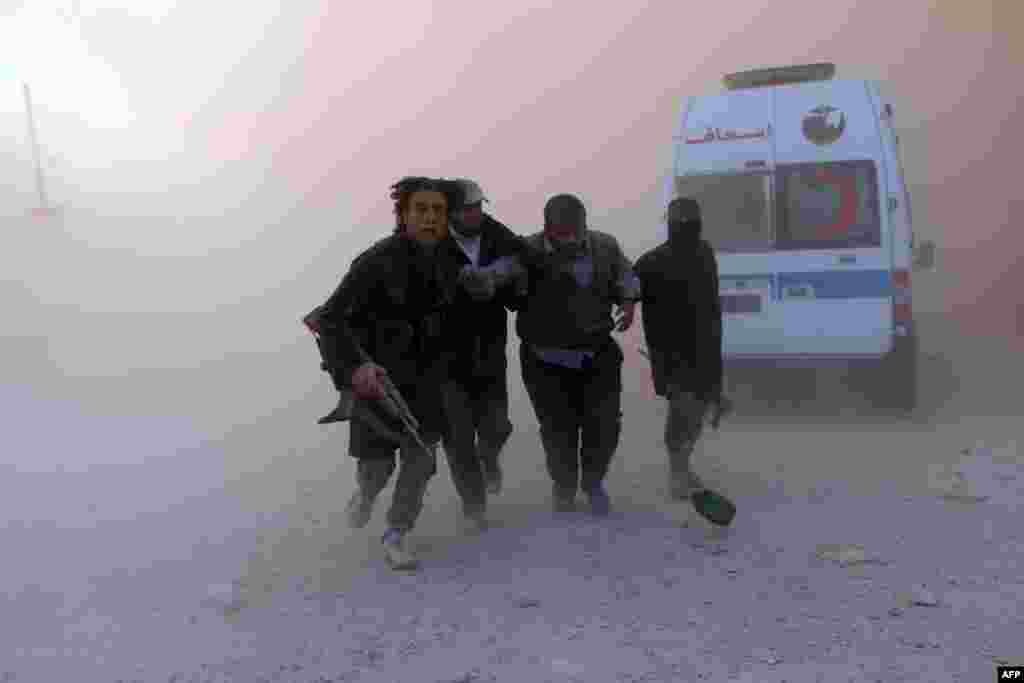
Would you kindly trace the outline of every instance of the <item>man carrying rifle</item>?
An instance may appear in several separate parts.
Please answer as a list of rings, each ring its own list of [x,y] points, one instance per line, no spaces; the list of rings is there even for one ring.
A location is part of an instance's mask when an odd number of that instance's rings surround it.
[[[349,453],[357,460],[357,489],[347,507],[351,527],[362,528],[369,522],[374,502],[396,469],[396,450],[401,461],[382,542],[387,562],[396,570],[416,569],[418,562],[403,540],[418,520],[429,479],[436,473],[436,449],[445,428],[441,390],[451,353],[446,325],[458,275],[455,247],[447,232],[452,210],[461,205],[461,191],[450,181],[408,176],[392,186],[396,231],[358,256],[332,296],[311,315],[326,368],[345,401],[346,391],[352,394]]]

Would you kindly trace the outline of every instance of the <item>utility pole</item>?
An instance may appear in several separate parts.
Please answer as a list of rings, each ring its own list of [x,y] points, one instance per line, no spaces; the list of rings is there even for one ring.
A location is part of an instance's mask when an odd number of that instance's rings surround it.
[[[31,142],[35,166],[36,185],[39,198],[39,206],[32,210],[33,214],[39,216],[51,216],[56,213],[56,209],[50,205],[46,189],[45,177],[43,172],[31,96],[29,85],[26,82],[23,86],[23,90],[28,121],[30,142]]]

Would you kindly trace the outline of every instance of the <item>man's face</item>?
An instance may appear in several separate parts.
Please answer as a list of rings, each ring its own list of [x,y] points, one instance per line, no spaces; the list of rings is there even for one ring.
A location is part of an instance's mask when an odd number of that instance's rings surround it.
[[[447,199],[442,193],[435,191],[419,191],[412,194],[409,200],[408,206],[402,217],[406,236],[425,246],[433,246],[447,236],[448,228]]]
[[[458,229],[465,234],[470,235],[475,235],[480,231],[483,217],[482,201],[466,206],[455,212],[455,221]]]
[[[582,234],[583,226],[577,222],[557,222],[559,223],[550,224],[545,227],[545,233],[550,240],[557,244],[570,244],[579,240]]]

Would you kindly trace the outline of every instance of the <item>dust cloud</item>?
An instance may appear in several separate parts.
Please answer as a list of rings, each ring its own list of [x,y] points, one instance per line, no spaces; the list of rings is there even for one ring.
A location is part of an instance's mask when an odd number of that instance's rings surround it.
[[[656,244],[661,184],[682,96],[718,90],[721,74],[748,68],[827,60],[837,62],[840,76],[882,78],[895,101],[918,237],[938,243],[937,270],[915,275],[915,308],[922,328],[922,419],[901,423],[877,414],[838,377],[813,376],[797,396],[785,394],[791,382],[772,377],[705,446],[699,458],[739,500],[782,481],[798,489],[829,478],[868,492],[884,481],[921,494],[927,465],[953,459],[978,439],[1014,440],[1020,421],[1020,237],[1013,143],[1021,123],[1020,94],[1013,86],[1022,63],[1015,2],[890,2],[774,3],[770,12],[736,0],[716,4],[713,22],[680,6],[523,5],[519,8],[362,5],[357,14],[338,3],[247,2],[246,7],[193,2],[75,3],[53,1],[0,7],[3,43],[18,46],[0,73],[0,247],[4,436],[0,453],[1,529],[13,542],[33,528],[40,560],[12,562],[4,581],[14,593],[45,578],[60,592],[58,536],[69,527],[97,534],[81,571],[96,576],[147,564],[147,552],[182,558],[197,554],[205,523],[178,528],[163,547],[151,537],[133,554],[129,538],[147,539],[147,521],[211,496],[232,515],[278,515],[241,571],[252,584],[272,591],[280,577],[309,576],[336,590],[378,561],[375,531],[349,532],[342,513],[353,482],[345,428],[315,425],[336,399],[300,317],[330,294],[355,254],[392,229],[388,185],[407,173],[475,177],[492,199],[491,213],[521,234],[538,230],[543,202],[555,192],[576,192],[586,201],[592,226],[615,234],[633,259]],[[639,325],[620,339],[626,353],[625,432],[608,485],[623,509],[662,509],[661,405],[651,396]],[[513,435],[506,457],[508,486],[492,512],[507,527],[548,503],[536,422],[522,387],[514,341],[510,346]],[[444,465],[430,491],[419,534],[440,549],[455,543],[456,499]],[[30,83],[49,199],[60,210],[52,219],[30,215],[39,202],[21,86]]]

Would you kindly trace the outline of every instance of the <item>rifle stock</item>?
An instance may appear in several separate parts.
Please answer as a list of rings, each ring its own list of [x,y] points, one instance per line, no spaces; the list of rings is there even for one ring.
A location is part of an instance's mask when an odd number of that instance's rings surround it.
[[[406,432],[420,448],[429,454],[434,455],[424,442],[419,431],[419,423],[399,391],[389,377],[385,376],[383,380],[385,396],[380,402],[388,413],[400,420]],[[320,424],[346,420],[350,417],[360,413],[354,408],[355,399],[351,392],[343,391],[338,407],[330,414],[319,421]],[[314,336],[323,354],[323,349],[320,345],[320,330],[319,321],[322,307],[317,307],[303,318],[303,323]],[[362,364],[375,362],[358,343],[353,340],[355,348]],[[323,357],[323,369],[327,369],[327,359]],[[390,436],[392,430],[384,430]],[[383,425],[375,425],[379,428]]]

